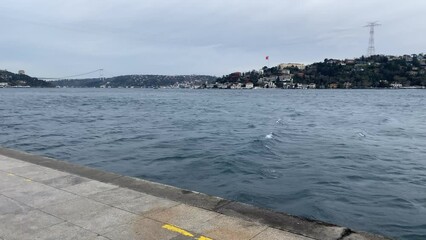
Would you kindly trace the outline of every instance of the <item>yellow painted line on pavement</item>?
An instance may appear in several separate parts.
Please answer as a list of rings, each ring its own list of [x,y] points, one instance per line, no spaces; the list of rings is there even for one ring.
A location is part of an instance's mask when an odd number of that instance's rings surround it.
[[[207,237],[201,236],[198,238],[196,239],[199,240],[214,240],[212,239]]]
[[[162,226],[164,228],[171,231],[176,232],[185,236],[190,237],[194,237],[194,235],[188,232],[187,231],[177,227],[169,224],[166,224]]]
[[[187,237],[190,237],[195,239],[196,240],[213,240],[213,239],[203,236],[198,237],[198,238],[194,236],[195,235],[185,230],[173,225],[169,224],[166,224],[161,227],[170,231],[178,233]]]

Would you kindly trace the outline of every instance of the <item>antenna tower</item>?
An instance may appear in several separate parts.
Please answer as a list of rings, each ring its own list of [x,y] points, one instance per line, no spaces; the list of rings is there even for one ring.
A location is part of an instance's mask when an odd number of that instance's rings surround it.
[[[381,24],[380,25],[377,21],[375,22],[370,22],[365,26],[363,27],[369,27],[370,29],[369,45],[368,48],[367,53],[367,57],[369,57],[373,55],[375,55],[375,42],[374,38],[375,28],[376,26],[380,26]]]

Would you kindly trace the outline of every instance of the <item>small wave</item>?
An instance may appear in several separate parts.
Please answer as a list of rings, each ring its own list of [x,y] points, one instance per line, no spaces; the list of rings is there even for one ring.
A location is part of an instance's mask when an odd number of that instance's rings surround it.
[[[270,179],[277,179],[283,176],[283,174],[274,169],[268,168],[262,168],[264,169],[260,169],[259,172],[262,177]]]
[[[264,137],[267,139],[272,139],[273,137],[273,133],[269,133],[271,134],[268,134]]]
[[[299,112],[296,112],[291,114],[288,116],[292,118],[292,119],[302,116],[303,114]]]
[[[364,133],[360,132],[358,132],[358,136],[363,138],[367,137],[366,136]]]

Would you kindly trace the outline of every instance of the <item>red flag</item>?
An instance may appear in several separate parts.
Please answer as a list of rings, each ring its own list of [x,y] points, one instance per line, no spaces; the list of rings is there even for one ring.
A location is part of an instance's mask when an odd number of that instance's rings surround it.
[[[269,56],[266,56],[266,60],[269,60]]]

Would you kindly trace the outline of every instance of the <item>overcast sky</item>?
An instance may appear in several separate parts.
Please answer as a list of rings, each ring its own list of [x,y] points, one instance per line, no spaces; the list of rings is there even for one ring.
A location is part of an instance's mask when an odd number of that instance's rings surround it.
[[[57,77],[78,74],[104,67],[106,76],[126,74],[207,74],[220,76],[235,71],[246,71],[267,65],[265,56],[270,56],[270,66],[285,62],[310,63],[328,58],[350,58],[365,55],[368,47],[369,29],[362,27],[370,21],[379,21],[382,25],[376,29],[376,53],[396,55],[425,52],[426,40],[426,0],[389,1],[385,0],[173,0],[0,0],[0,68],[16,72],[23,68],[30,76],[43,77]]]

